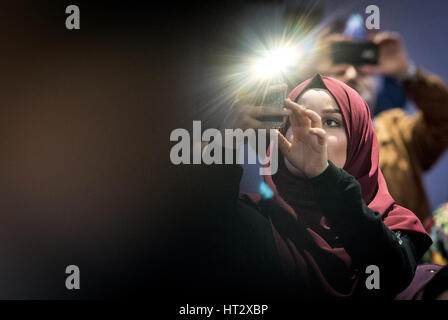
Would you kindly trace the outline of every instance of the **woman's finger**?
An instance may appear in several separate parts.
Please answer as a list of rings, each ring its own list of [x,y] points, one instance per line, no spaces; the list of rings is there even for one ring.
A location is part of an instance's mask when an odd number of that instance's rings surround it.
[[[324,129],[320,128],[310,128],[309,131],[309,133],[318,137],[318,141],[320,145],[324,145],[326,141],[326,132]]]
[[[299,119],[300,115],[299,117],[298,111],[292,103],[292,102],[289,98],[285,100],[285,107],[289,110],[291,111],[291,115],[289,117],[291,126],[293,127],[297,127],[300,126]]]
[[[288,154],[291,147],[291,143],[277,130],[278,140],[278,146],[282,154],[286,155]]]
[[[308,117],[311,121],[311,127],[314,128],[322,128],[322,120],[320,116],[315,112],[309,109],[308,108],[305,112]]]
[[[308,118],[307,116],[304,108],[293,102],[289,99],[285,99],[285,104],[286,108],[292,111],[292,114],[290,115],[291,123],[292,126],[304,126],[308,124]]]

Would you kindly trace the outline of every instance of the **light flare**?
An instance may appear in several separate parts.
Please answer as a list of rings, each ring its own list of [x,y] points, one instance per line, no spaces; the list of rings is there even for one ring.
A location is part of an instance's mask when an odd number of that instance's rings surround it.
[[[286,72],[290,68],[294,67],[300,59],[301,53],[297,46],[284,46],[265,52],[261,57],[255,58],[251,68],[252,74],[256,79],[267,79],[278,76]]]

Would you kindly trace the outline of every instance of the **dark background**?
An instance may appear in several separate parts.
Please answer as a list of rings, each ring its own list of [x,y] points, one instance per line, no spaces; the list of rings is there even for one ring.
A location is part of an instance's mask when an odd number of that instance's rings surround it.
[[[197,204],[227,191],[226,186],[215,185],[194,166],[173,166],[169,160],[170,134],[174,128],[191,128],[192,120],[203,119],[206,126],[216,126],[224,111],[217,108],[209,109],[211,100],[223,89],[213,81],[220,75],[209,70],[220,70],[229,56],[245,47],[238,40],[246,26],[256,22],[247,18],[253,7],[264,5],[280,7],[287,3],[280,1],[179,1],[168,2],[110,1],[3,1],[0,6],[0,90],[1,94],[0,115],[0,275],[0,298],[75,298],[122,297],[149,295],[158,288],[173,288],[189,274],[178,270],[183,268],[179,261],[193,260],[201,253],[181,249],[184,243],[203,241],[190,236],[203,232],[195,221],[207,208],[198,209]],[[445,62],[447,21],[443,19],[448,5],[443,1],[376,1],[381,10],[382,28],[401,31],[412,60],[448,79],[448,68]],[[446,156],[427,178],[431,201],[434,206],[448,199],[446,183],[447,165]],[[330,1],[316,3],[325,7],[326,14],[344,13],[366,6],[360,1]],[[70,4],[79,5],[81,12],[81,31],[65,30],[65,7]],[[71,263],[81,268],[81,291],[65,290],[65,267]],[[314,2],[304,1],[307,11],[314,7]]]

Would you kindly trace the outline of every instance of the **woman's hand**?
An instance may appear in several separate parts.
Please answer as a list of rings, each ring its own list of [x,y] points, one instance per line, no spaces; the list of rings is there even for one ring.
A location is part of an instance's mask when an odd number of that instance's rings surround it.
[[[239,94],[233,102],[229,110],[220,127],[220,131],[224,132],[225,129],[242,129],[243,131],[249,129],[265,129],[267,130],[271,128],[268,123],[262,121],[264,117],[278,116],[282,116],[286,119],[287,116],[291,114],[291,110],[262,106],[256,106],[254,101],[257,100],[252,96],[243,94]],[[265,94],[271,94],[277,91],[282,91],[286,90],[285,85],[276,85],[268,88]]]
[[[288,99],[286,99],[286,107],[293,112],[290,116],[291,129],[293,137],[291,142],[286,139],[280,132],[278,134],[280,151],[291,164],[305,176],[311,178],[319,175],[328,167],[327,140],[326,132],[322,127],[321,117],[316,112],[304,108]]]

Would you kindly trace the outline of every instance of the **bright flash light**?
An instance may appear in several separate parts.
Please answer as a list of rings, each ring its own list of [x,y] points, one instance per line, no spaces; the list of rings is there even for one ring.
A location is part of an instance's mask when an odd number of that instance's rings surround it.
[[[299,51],[297,48],[289,46],[283,46],[285,47],[278,48],[274,50],[269,51],[264,55],[255,60],[252,69],[254,76],[258,79],[267,79],[276,76],[285,72],[288,68],[293,66],[297,61],[299,57]]]

